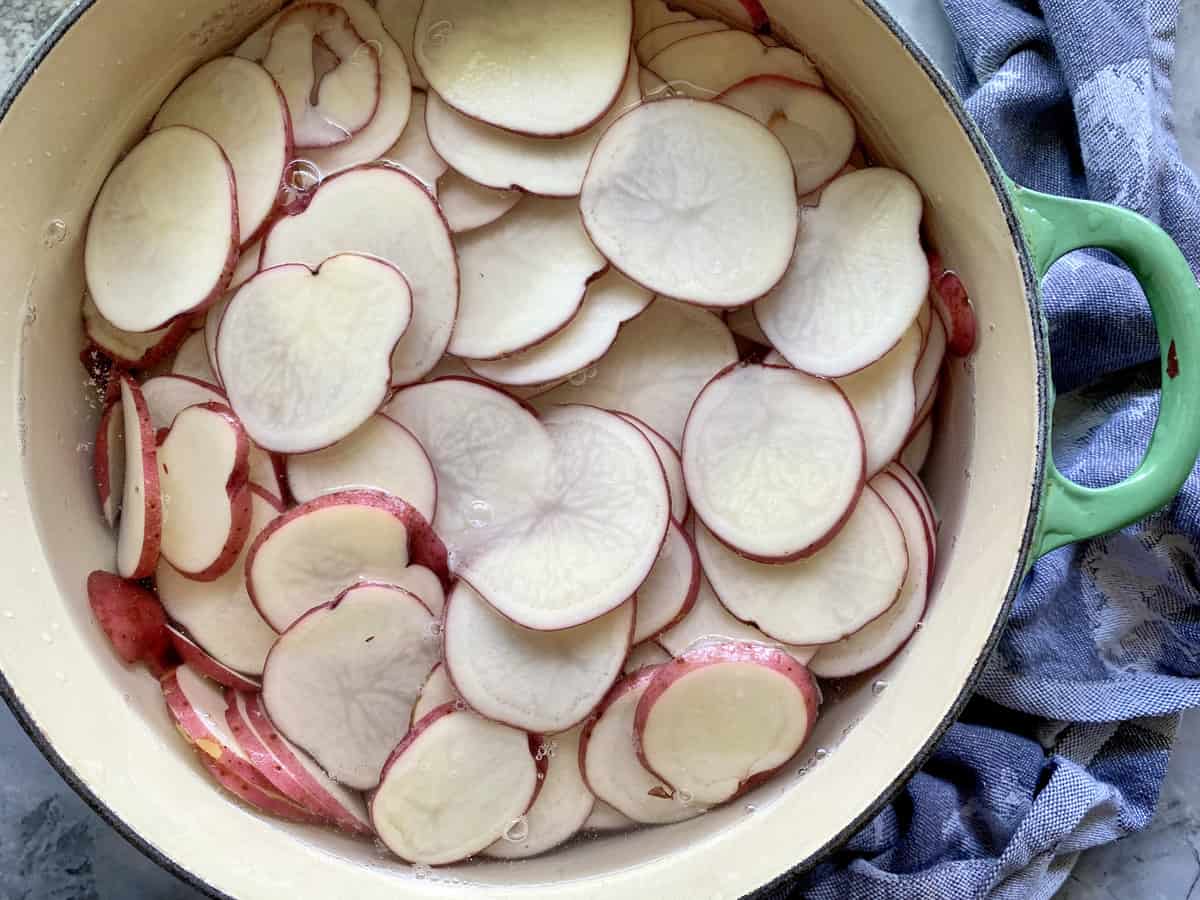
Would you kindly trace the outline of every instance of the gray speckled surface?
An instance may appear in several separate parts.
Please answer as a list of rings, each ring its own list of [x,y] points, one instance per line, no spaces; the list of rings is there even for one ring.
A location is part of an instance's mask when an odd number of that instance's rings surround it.
[[[60,779],[25,736],[6,708],[0,705],[0,900],[191,900],[200,896],[145,859],[102,822]],[[1185,720],[1153,829],[1117,844],[1084,855],[1059,898],[1067,900],[1191,900],[1200,879],[1200,715]],[[1200,166],[1200,0],[1183,0],[1180,34],[1181,49],[1175,75],[1179,134],[1186,161]],[[37,39],[69,4],[68,0],[0,0],[0,85],[6,85]],[[953,57],[953,41],[937,0],[890,0],[894,12],[943,66]]]

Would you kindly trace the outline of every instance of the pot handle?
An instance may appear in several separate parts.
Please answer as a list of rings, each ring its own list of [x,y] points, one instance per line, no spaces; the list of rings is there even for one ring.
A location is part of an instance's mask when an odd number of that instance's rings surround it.
[[[1052,264],[1067,253],[1080,248],[1100,248],[1114,253],[1128,265],[1145,291],[1158,330],[1163,369],[1160,414],[1146,455],[1135,473],[1119,485],[1097,489],[1083,487],[1063,477],[1050,457],[1033,553],[1036,558],[1062,546],[1117,530],[1167,505],[1187,480],[1200,453],[1200,289],[1181,251],[1161,228],[1138,214],[1116,206],[1038,193],[1010,183],[1011,191],[1040,280]]]

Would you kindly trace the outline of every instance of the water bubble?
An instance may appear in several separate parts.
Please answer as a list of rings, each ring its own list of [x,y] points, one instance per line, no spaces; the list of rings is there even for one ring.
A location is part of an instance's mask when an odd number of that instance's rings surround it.
[[[598,367],[592,364],[586,371],[585,375],[587,380],[593,380],[598,377]]]
[[[487,527],[492,523],[494,516],[491,506],[485,500],[477,499],[472,501],[469,505],[466,517],[467,523],[473,528],[479,529]]]
[[[694,798],[691,792],[684,790],[678,790],[675,794],[675,798],[682,806],[690,806]]]
[[[322,175],[315,163],[305,159],[294,159],[288,163],[285,169],[281,190],[283,206],[293,212],[299,211],[310,200],[313,193],[321,183]]]
[[[755,813],[757,810],[757,806],[751,803],[747,803],[745,807],[746,813],[751,814]]]
[[[425,627],[425,636],[430,639],[438,639],[442,636],[443,627],[440,620],[436,620],[428,623]]]
[[[582,387],[587,383],[588,379],[587,370],[581,370],[571,375],[568,380],[569,384],[574,387]]]
[[[537,761],[553,758],[557,750],[557,743],[551,740],[549,741],[543,741],[536,750],[535,757]]]
[[[415,878],[419,880],[423,880],[432,876],[432,869],[428,865],[418,864],[412,867],[412,871]]]
[[[425,40],[425,46],[427,50],[440,50],[445,46],[454,29],[453,23],[446,20],[441,20],[430,26],[426,33]]]
[[[31,303],[27,306],[25,315],[26,323],[31,326],[36,323],[38,315],[38,309],[36,305]]]
[[[91,452],[93,448],[92,442],[83,441],[76,444],[76,453],[85,454]]]
[[[505,840],[515,843],[519,843],[527,839],[529,835],[529,825],[528,820],[524,815],[514,820],[505,831],[503,836]]]
[[[56,218],[48,222],[43,231],[43,243],[46,248],[52,248],[57,245],[62,243],[66,238],[68,233],[68,227],[64,221]]]
[[[923,620],[917,622],[915,626],[915,630],[922,630],[925,624]]]
[[[829,753],[828,749],[822,748],[818,748],[815,752],[815,757],[817,761],[823,760],[828,757]]]
[[[880,679],[874,682],[871,687],[872,693],[876,696],[882,695],[887,688],[889,683],[885,680]]]
[[[466,703],[461,699],[456,699],[453,704],[456,711],[463,711],[467,709]]]

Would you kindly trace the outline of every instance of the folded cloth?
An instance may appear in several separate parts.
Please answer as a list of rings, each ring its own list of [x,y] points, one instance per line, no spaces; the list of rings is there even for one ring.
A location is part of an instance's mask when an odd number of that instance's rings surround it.
[[[1179,712],[1200,704],[1200,473],[1198,469],[1169,508],[1122,532],[1052,553],[1031,570],[976,697],[919,773],[847,846],[794,883],[762,892],[762,900],[802,897],[820,900],[1050,898],[1065,881],[1080,852],[1143,828],[1153,819]],[[1044,191],[1120,204],[1158,221],[1179,243],[1195,272],[1200,271],[1200,183],[1181,160],[1173,132],[1170,77],[1178,3],[1174,0],[943,0],[960,47],[956,85],[1006,170],[1021,184]],[[1127,269],[1106,253],[1086,251],[1069,255],[1051,270],[1043,286],[1058,393],[1053,452],[1062,472],[1083,485],[1100,486],[1117,482],[1137,468],[1158,414],[1159,348],[1145,297]]]

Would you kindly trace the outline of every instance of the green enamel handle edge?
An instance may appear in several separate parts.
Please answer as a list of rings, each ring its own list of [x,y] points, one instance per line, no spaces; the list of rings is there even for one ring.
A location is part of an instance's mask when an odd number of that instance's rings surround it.
[[[1136,213],[1110,205],[1043,194],[1010,183],[1010,188],[1039,279],[1043,278],[1052,264],[1067,253],[1080,248],[1102,248],[1115,254],[1127,264],[1140,283],[1150,304],[1159,337],[1163,369],[1160,414],[1146,455],[1136,472],[1121,484],[1099,489],[1084,488],[1065,478],[1049,457],[1040,515],[1033,547],[1034,559],[1070,543],[1118,530],[1167,505],[1187,480],[1200,453],[1200,289],[1181,251],[1161,228]]]

